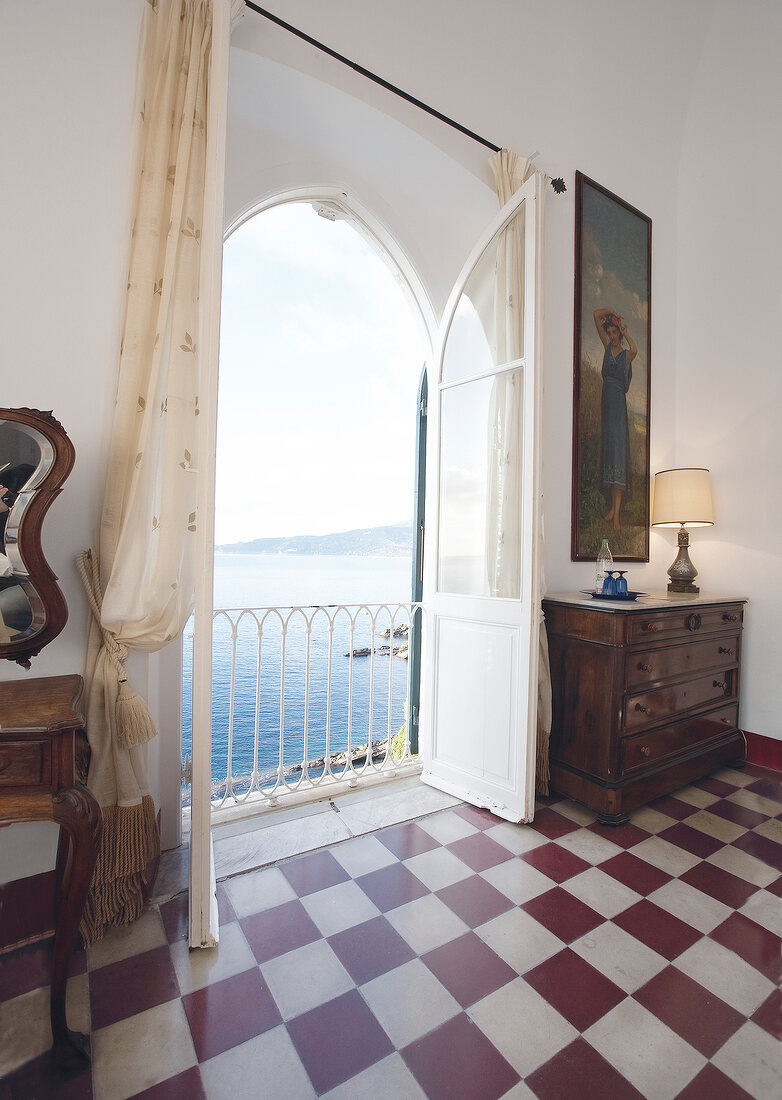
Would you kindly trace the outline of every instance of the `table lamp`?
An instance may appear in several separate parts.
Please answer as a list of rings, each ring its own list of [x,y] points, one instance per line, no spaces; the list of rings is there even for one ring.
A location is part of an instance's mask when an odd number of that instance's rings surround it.
[[[680,468],[658,472],[655,476],[651,527],[678,528],[678,555],[667,572],[671,580],[668,586],[668,592],[696,596],[700,590],[693,582],[698,573],[689,557],[689,533],[685,528],[709,526],[714,524],[713,509],[709,470],[701,468]]]

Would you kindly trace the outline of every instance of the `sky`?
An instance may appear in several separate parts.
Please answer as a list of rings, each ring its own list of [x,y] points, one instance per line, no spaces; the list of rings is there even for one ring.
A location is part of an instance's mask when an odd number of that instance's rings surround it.
[[[308,202],[277,206],[250,219],[227,240],[224,247],[216,484],[216,544],[267,537],[327,533],[407,521],[412,517],[417,384],[426,355],[423,329],[397,280],[378,254],[347,221],[321,218]]]

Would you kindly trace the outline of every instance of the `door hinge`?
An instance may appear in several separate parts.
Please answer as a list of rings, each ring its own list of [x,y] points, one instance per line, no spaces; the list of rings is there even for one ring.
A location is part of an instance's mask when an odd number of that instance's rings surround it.
[[[181,771],[181,777],[186,787],[192,786],[192,760],[189,754],[185,754],[185,756]]]

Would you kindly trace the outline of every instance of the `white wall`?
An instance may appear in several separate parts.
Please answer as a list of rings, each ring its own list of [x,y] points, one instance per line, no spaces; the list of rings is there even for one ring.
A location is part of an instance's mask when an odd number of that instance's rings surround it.
[[[782,38],[782,6],[773,0],[741,3],[716,0],[707,26],[702,53],[693,73],[693,87],[684,131],[679,181],[678,314],[675,340],[677,388],[676,465],[708,466],[712,472],[716,519],[714,528],[692,532],[692,556],[705,587],[747,595],[741,725],[750,731],[781,740],[782,680],[779,671],[779,623],[782,616],[782,342],[782,204],[782,144],[779,117],[782,89],[779,49]]]
[[[2,334],[2,406],[52,409],[75,444],[77,464],[47,516],[43,533],[44,551],[69,604],[69,620],[62,634],[35,659],[29,674],[11,662],[0,662],[0,680],[83,672],[88,612],[74,564],[76,555],[96,540],[115,384],[130,220],[130,164],[135,81],[140,24],[144,0],[67,0],[27,0],[0,5],[0,242],[0,330]],[[52,867],[56,827],[24,824],[4,831],[0,845],[0,883]]]

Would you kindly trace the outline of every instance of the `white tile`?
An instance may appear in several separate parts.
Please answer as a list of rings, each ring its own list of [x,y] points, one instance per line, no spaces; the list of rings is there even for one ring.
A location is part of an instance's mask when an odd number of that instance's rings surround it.
[[[218,947],[191,951],[186,941],[177,942],[171,946],[171,956],[180,989],[183,995],[257,966],[257,962],[238,923],[231,923],[221,928]]]
[[[52,1035],[50,1025],[50,989],[47,985],[0,1003],[0,1078],[31,1059],[36,1058],[52,1047]],[[90,1033],[90,1018],[88,976],[83,974],[69,979],[66,990],[66,1016],[69,1028],[84,1033]]]
[[[669,912],[702,933],[708,934],[731,915],[732,909],[716,899],[677,879],[673,879],[655,891],[648,895],[648,900]]]
[[[174,896],[188,889],[189,883],[189,846],[185,843],[174,849],[167,850],[162,853],[154,888],[152,900],[157,903],[162,903],[170,899]]]
[[[739,911],[742,914],[778,936],[782,937],[782,899],[765,890],[759,890],[749,898]]]
[[[369,920],[379,915],[380,911],[358,885],[352,881],[347,881],[303,897],[300,901],[323,936],[327,937]]]
[[[442,945],[469,931],[469,926],[464,922],[436,896],[429,894],[386,913],[386,919],[406,941],[415,952],[419,955]]]
[[[588,1029],[583,1035],[591,1045],[631,1082],[647,1100],[673,1100],[706,1063],[705,1058],[652,1014],[631,998],[627,998]]]
[[[310,1100],[316,1093],[284,1026],[279,1026],[202,1063],[200,1067],[201,1079],[208,1100],[257,1100],[262,1096],[273,1096],[275,1100]]]
[[[764,814],[770,817],[774,817],[782,811],[782,803],[747,790],[740,790],[728,796],[728,801],[733,802],[749,810]]]
[[[593,867],[562,883],[563,888],[606,918],[609,919],[641,900],[642,896],[624,884],[619,882],[596,867]]]
[[[425,1100],[425,1095],[397,1051],[387,1057],[333,1090],[323,1095],[323,1100],[366,1100],[370,1097],[374,1100]]]
[[[517,905],[522,904],[558,885],[537,869],[520,859],[512,859],[480,872],[480,876],[487,881]]]
[[[233,836],[214,843],[215,869],[218,879],[259,868],[283,859],[349,838],[351,833],[340,814],[320,814],[301,820],[290,820],[278,825],[270,825],[265,829]]]
[[[512,1066],[523,1076],[527,1076],[579,1036],[577,1030],[522,979],[518,978],[472,1006],[466,1012]]]
[[[396,856],[374,836],[369,835],[356,838],[334,846],[331,853],[353,879],[387,866],[396,861]]]
[[[502,822],[485,830],[485,835],[494,840],[516,855],[522,854],[549,842],[548,838],[539,833],[528,825]]]
[[[175,999],[101,1029],[92,1034],[93,1078],[96,1100],[125,1100],[148,1088],[195,1065],[197,1061],[187,1020],[181,1000]]]
[[[276,866],[258,871],[250,872],[225,880],[223,885],[233,908],[239,918],[275,907],[295,899],[297,895],[286,878]]]
[[[469,823],[465,818],[451,810],[441,813],[435,814],[418,823],[431,836],[442,844],[448,844],[479,831],[476,827]]]
[[[657,836],[652,836],[633,847],[632,854],[673,876],[677,877],[701,862],[700,858]]]
[[[451,852],[444,848],[440,847],[412,857],[404,861],[405,866],[431,891],[437,891],[469,877],[474,874],[473,870]]]
[[[667,960],[623,930],[608,922],[570,944],[570,948],[627,993],[634,992],[668,965]]]
[[[715,795],[696,786],[689,786],[684,788],[677,790],[674,795],[677,799],[697,807],[704,808],[719,800],[719,796]]]
[[[647,806],[631,811],[630,816],[631,823],[653,834],[657,834],[676,824],[676,819]]]
[[[754,832],[775,842],[782,845],[782,821],[778,818],[772,818],[755,827]],[[780,854],[782,858],[782,850]]]
[[[341,804],[339,816],[355,837],[376,829],[415,819],[453,805],[457,800],[421,782],[416,789],[398,792],[393,792],[351,805]]]
[[[746,828],[738,825],[708,811],[703,809],[687,819],[687,825],[697,829],[716,839],[721,841],[725,844],[730,843],[746,832]]]
[[[557,845],[567,849],[587,862],[594,864],[600,863],[624,851],[622,847],[615,844],[609,839],[591,831],[586,828],[581,828],[557,839]]]
[[[130,957],[134,955],[167,944],[167,938],[158,908],[147,908],[138,919],[128,926],[111,929],[102,940],[87,949],[88,967],[92,970]]]
[[[535,1094],[529,1088],[522,1080],[502,1096],[501,1100],[536,1100]]]
[[[732,846],[725,846],[708,857],[707,861],[716,866],[759,887],[764,888],[776,880],[781,873],[762,861]]]
[[[754,1097],[760,1100],[782,1096],[782,1044],[770,1034],[748,1020],[725,1044],[712,1059],[714,1065]]]
[[[598,816],[596,812],[576,802],[566,800],[555,804],[554,809],[563,816],[582,826],[586,826],[595,822]]]
[[[498,955],[512,967],[518,974],[522,974],[564,948],[565,943],[523,910],[514,908],[475,929],[476,934]]]
[[[691,946],[674,961],[676,967],[746,1016],[751,1016],[774,989],[774,985],[758,971],[732,951],[711,939],[704,938]]]
[[[370,1008],[397,1048],[401,1048],[437,1027],[460,1012],[460,1006],[429,969],[417,958],[363,985],[361,991]]]
[[[352,989],[354,984],[349,975],[326,941],[321,939],[261,964],[260,970],[271,991],[283,1018],[288,1020],[320,1005]]]
[[[738,787],[745,787],[757,781],[757,777],[735,769],[726,768],[712,774],[714,778],[732,784]]]

